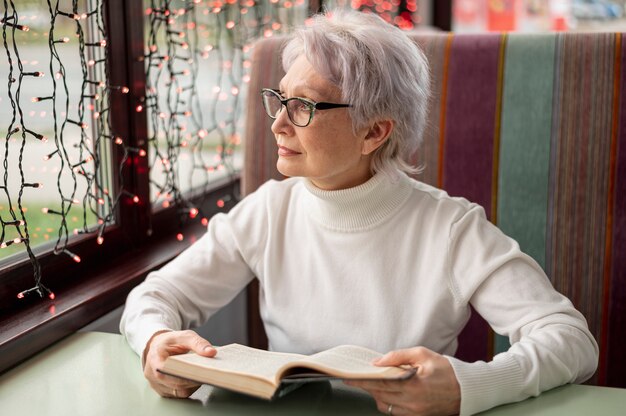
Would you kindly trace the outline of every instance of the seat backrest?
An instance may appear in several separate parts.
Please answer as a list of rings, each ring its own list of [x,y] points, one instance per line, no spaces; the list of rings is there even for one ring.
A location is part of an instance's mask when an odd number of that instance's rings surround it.
[[[411,35],[428,57],[432,75],[432,94],[423,144],[412,161],[425,169],[417,179],[444,189],[451,195],[464,197],[483,206],[490,220],[519,242],[520,246],[542,266],[556,288],[570,298],[587,319],[591,330],[600,345],[600,365],[592,383],[626,387],[626,285],[626,104],[626,46],[622,34],[611,33],[575,34],[571,33],[458,35],[446,33],[416,33]],[[276,87],[284,73],[280,61],[281,38],[269,38],[257,44],[253,55],[245,142],[244,193],[250,193],[268,179],[282,177],[276,170],[276,145],[270,130],[271,120],[264,114],[258,92],[263,87]],[[484,321],[474,316],[460,338],[457,356],[466,360],[486,360],[508,347],[508,340],[491,333]],[[249,323],[259,327],[258,313]],[[255,342],[253,330],[250,342]]]

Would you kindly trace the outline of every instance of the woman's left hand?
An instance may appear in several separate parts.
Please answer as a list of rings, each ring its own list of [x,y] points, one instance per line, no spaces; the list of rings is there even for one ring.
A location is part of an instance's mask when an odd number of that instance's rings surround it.
[[[408,349],[393,351],[386,354],[373,364],[380,366],[395,366],[408,365],[417,369],[416,374],[408,380],[396,381],[344,381],[348,385],[361,388],[371,394],[376,401],[378,409],[383,413],[396,416],[413,415],[454,415],[460,413],[460,388],[454,372],[448,360],[443,356],[423,347],[416,347]]]

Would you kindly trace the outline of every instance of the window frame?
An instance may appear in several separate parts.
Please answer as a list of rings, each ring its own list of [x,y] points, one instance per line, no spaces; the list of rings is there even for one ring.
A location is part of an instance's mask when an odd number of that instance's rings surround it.
[[[0,374],[41,350],[123,304],[129,291],[144,279],[149,272],[171,260],[204,232],[204,228],[197,222],[180,227],[175,206],[153,213],[149,193],[149,177],[148,158],[135,157],[131,167],[122,170],[124,189],[140,198],[139,204],[121,202],[117,208],[115,225],[108,227],[104,235],[105,243],[100,246],[95,243],[95,235],[84,235],[73,238],[67,248],[82,258],[78,265],[70,257],[53,255],[49,247],[35,247],[34,251],[41,266],[43,283],[55,293],[56,299],[52,301],[33,296],[17,300],[17,293],[34,285],[32,264],[26,257],[7,264],[1,269],[0,303]],[[127,146],[147,150],[147,113],[133,110],[144,95],[146,80],[143,60],[137,59],[144,54],[144,27],[135,23],[144,19],[143,1],[108,0],[104,4],[108,36],[107,43],[110,59],[108,68],[111,85],[129,85],[130,94],[111,94],[111,122],[115,133],[125,138]],[[227,211],[236,201],[231,201],[219,210],[216,203],[220,196],[238,194],[239,175],[235,175],[215,181],[206,193],[192,202],[204,204],[203,210],[209,217],[219,211]],[[112,146],[112,166],[119,166],[124,154],[118,146]],[[119,169],[113,169],[112,183],[118,186]],[[181,243],[173,236],[180,231],[187,237]],[[148,235],[148,228],[154,231]]]

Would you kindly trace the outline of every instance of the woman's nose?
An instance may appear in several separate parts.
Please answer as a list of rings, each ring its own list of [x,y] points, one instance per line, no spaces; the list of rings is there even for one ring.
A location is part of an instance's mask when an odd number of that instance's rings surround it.
[[[285,107],[283,105],[280,110],[277,114],[276,118],[272,124],[271,129],[274,134],[282,134],[289,133],[293,131],[293,126],[289,118]]]

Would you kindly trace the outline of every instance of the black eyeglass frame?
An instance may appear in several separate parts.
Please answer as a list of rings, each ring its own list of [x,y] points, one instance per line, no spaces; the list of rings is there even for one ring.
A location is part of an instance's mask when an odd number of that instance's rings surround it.
[[[343,104],[324,102],[315,102],[306,98],[294,97],[286,99],[281,96],[279,90],[267,88],[263,88],[261,91],[263,106],[267,114],[270,118],[275,120],[277,117],[271,114],[266,104],[264,97],[266,93],[270,93],[274,95],[287,110],[287,113],[290,120],[295,126],[302,127],[308,126],[312,120],[316,110],[324,110],[328,109],[352,107],[352,104]],[[289,110],[288,103],[294,100],[302,102],[311,108],[308,121],[304,124],[299,124],[295,122]]]

